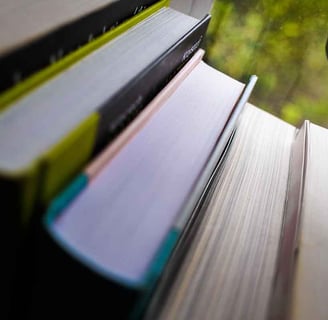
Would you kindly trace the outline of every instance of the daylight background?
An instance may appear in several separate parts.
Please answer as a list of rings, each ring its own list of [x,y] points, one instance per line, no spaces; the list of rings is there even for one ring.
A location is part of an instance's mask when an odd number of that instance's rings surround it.
[[[206,52],[205,60],[211,65],[223,72],[242,81],[246,82],[250,75],[255,73],[259,78],[251,97],[250,102],[299,127],[305,118],[328,128],[328,61],[325,49],[328,33],[328,0],[311,1],[307,0],[285,0],[281,1],[265,0],[213,0],[212,18],[204,45]]]

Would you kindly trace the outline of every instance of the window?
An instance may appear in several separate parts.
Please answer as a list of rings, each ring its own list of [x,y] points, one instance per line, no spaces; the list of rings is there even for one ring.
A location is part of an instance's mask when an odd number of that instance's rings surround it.
[[[307,119],[328,128],[328,62],[326,54],[326,46],[328,34],[328,0],[309,1],[305,0],[300,1],[286,0],[281,1],[265,0],[213,0],[212,17],[205,44],[207,62],[222,71],[238,79],[246,81],[250,74],[256,74],[259,78],[250,101],[260,107],[297,126]]]

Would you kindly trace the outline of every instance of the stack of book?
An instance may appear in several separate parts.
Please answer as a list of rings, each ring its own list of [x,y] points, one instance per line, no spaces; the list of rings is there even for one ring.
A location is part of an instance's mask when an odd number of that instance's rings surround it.
[[[257,78],[253,74],[245,84],[209,66],[203,61],[204,51],[201,47],[210,19],[210,2],[192,1],[101,0],[95,1],[28,1],[15,0],[1,4],[0,63],[2,71],[0,87],[0,187],[4,220],[3,245],[4,251],[2,281],[6,294],[3,305],[9,318],[53,319],[73,317],[124,319],[258,319],[290,317],[298,319],[314,308],[320,318],[327,310],[322,298],[309,299],[321,280],[320,293],[324,294],[328,286],[324,270],[327,225],[324,213],[328,207],[324,193],[327,174],[323,167],[328,159],[328,131],[308,122],[299,130],[251,105],[248,101]],[[294,276],[296,247],[300,250],[297,272]],[[316,263],[310,258],[315,254],[323,259]],[[313,271],[317,278],[309,280]]]

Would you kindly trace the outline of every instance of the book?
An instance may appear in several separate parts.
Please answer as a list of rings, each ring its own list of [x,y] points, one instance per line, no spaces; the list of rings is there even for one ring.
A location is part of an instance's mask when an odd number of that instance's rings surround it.
[[[85,169],[82,173],[69,184],[61,194],[53,201],[49,210],[51,215],[55,215],[63,210],[87,185],[98,175],[101,170],[138,131],[146,124],[148,119],[159,109],[176,88],[200,61],[204,55],[204,51],[200,49],[186,64],[183,68],[157,96],[152,101],[148,107],[142,111],[134,121],[98,156]],[[14,302],[12,309],[13,318],[17,318],[17,310],[13,307],[19,306],[21,310],[24,304],[25,298],[28,294],[27,289],[34,285],[34,280],[32,276],[34,269],[33,259],[31,251],[34,247],[34,234],[39,232],[35,230],[25,241],[26,249],[23,256],[20,256],[19,267],[16,277],[15,295]],[[25,263],[27,259],[29,262]]]
[[[3,209],[6,213],[4,223],[3,243],[5,266],[5,286],[11,292],[13,278],[18,284],[22,281],[16,274],[16,258],[24,260],[31,224],[38,224],[41,213],[55,194],[76,176],[87,162],[101,150],[101,145],[114,138],[177,72],[193,55],[200,45],[210,17],[206,16],[201,20],[190,17],[166,7],[167,1],[163,0],[144,10],[138,15],[123,23],[116,28],[84,46],[56,63],[56,67],[66,65],[66,59],[73,59],[75,63],[68,62],[68,68],[21,97],[0,113],[1,149],[0,157],[3,161],[0,170],[0,190],[2,195]],[[117,30],[124,33],[113,41],[107,41],[117,34]],[[76,54],[80,58],[85,55],[84,59],[75,62]],[[87,90],[89,99],[82,98]],[[174,22],[175,28],[168,28]],[[49,70],[52,66],[40,71]]]
[[[176,89],[203,58],[205,52],[201,49],[199,49],[180,71],[156,96],[148,105],[147,108],[142,111],[133,122],[124,129],[122,133],[117,136],[85,169],[83,173],[72,183],[73,189],[77,181],[81,180],[92,181],[101,171],[119,152],[147,123],[150,118],[156,113],[173,93]],[[49,210],[52,212],[59,212],[65,208],[58,209],[56,202],[54,200]],[[64,191],[64,198],[66,198],[66,191]],[[62,196],[56,198],[61,200]],[[62,203],[67,201],[58,201]],[[71,186],[67,188],[70,190]]]
[[[146,313],[145,319],[310,319],[325,319],[327,315],[327,306],[325,297],[328,291],[326,264],[327,250],[327,219],[326,174],[328,130],[306,121],[303,126],[299,129],[248,103],[239,119],[235,134],[224,159],[217,169],[197,211],[197,219],[189,227],[181,237],[163,274]]]
[[[108,163],[102,163],[100,172],[82,188],[75,183],[56,199],[50,207],[43,220],[44,232],[38,242],[38,258],[36,282],[29,307],[33,319],[45,317],[60,287],[65,286],[65,291],[61,293],[60,302],[49,316],[56,317],[64,312],[68,315],[110,316],[119,319],[128,317],[139,318],[176,243],[214,167],[222,154],[240,112],[248,99],[255,82],[253,77],[248,86],[200,62],[187,75],[171,95],[167,97],[172,81],[165,89],[165,99],[148,121],[122,144],[118,153],[114,142],[104,152]],[[77,284],[82,281],[84,288],[83,292]],[[186,66],[176,77],[186,72]],[[141,113],[140,118],[146,117]]]
[[[83,1],[33,1],[27,2],[19,0],[2,3],[1,9],[0,56],[0,66],[2,73],[0,84],[0,91],[7,89],[39,70],[40,70],[102,34],[120,24],[132,16],[157,2],[143,0],[115,1],[111,0]]]
[[[210,17],[206,16],[201,21],[168,8],[163,8],[127,31],[35,90],[0,114],[0,145],[2,151],[0,155],[0,189],[4,197],[7,210],[21,216],[22,220],[26,222],[35,209],[46,205],[49,201],[81,168],[92,155],[97,152],[125,126],[154,96],[168,81],[181,66],[192,56],[199,46],[206,30]],[[84,97],[85,92],[89,92],[88,99]],[[176,28],[170,28],[173,23]]]

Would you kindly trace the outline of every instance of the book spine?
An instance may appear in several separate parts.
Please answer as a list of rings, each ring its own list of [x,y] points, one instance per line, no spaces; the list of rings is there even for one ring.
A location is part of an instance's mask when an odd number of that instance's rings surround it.
[[[8,53],[0,59],[1,78],[0,83],[0,91],[5,90],[38,70],[43,68],[90,41],[94,38],[111,29],[130,17],[137,14],[157,1],[153,0],[134,0],[122,1],[111,2],[106,6],[67,24],[16,50]]]
[[[100,120],[96,142],[95,152],[101,150],[105,145],[122,131],[135,117],[173,77],[183,66],[199,48],[206,32],[210,19],[208,14],[193,28],[174,45],[161,55],[161,57],[152,63],[132,80],[121,90],[103,105],[100,109]]]
[[[25,212],[30,210],[30,201],[36,198],[36,181],[38,177],[33,167],[30,171],[30,174],[21,179],[16,179],[13,181],[10,179],[0,179],[1,206],[3,229],[1,238],[2,265],[2,274],[1,281],[3,290],[6,292],[5,297],[2,302],[4,316],[7,320],[6,314],[10,312],[10,305],[11,305],[14,293],[14,284],[16,281],[16,276],[18,265],[18,260],[21,249],[21,243],[25,240],[26,230],[22,225],[21,221],[21,217],[15,214],[17,212]],[[19,192],[22,188],[27,191],[24,195]]]
[[[22,251],[33,224],[31,218],[38,219],[41,210],[60,189],[68,181],[75,176],[80,168],[88,159],[91,153],[94,142],[98,118],[98,114],[93,114],[84,121],[63,141],[52,149],[39,161],[33,162],[31,166],[24,171],[24,173],[10,176],[2,175],[0,181],[0,191],[2,199],[2,209],[4,213],[4,225],[6,226],[3,233],[4,253],[4,269],[6,276],[5,290],[10,292],[15,282],[17,269],[22,267],[18,262]],[[73,191],[69,190],[70,193],[66,193],[66,200],[71,194]],[[76,148],[70,146],[76,144]],[[81,185],[81,177],[79,181]],[[10,304],[10,301],[5,305]]]
[[[40,70],[35,70],[32,75],[27,75],[27,78],[10,87],[0,94],[0,111],[8,106],[18,99],[27,94],[32,90],[49,79],[78,61],[83,58],[109,41],[118,36],[131,27],[144,19],[161,8],[167,6],[169,2],[168,0],[162,0],[145,9],[144,9],[137,14],[126,20],[114,28],[112,28],[96,38],[75,50],[67,54],[63,57],[50,65],[48,64]],[[1,58],[0,60],[0,66],[1,64]],[[6,77],[2,78],[6,80]],[[1,92],[1,85],[0,90]]]

